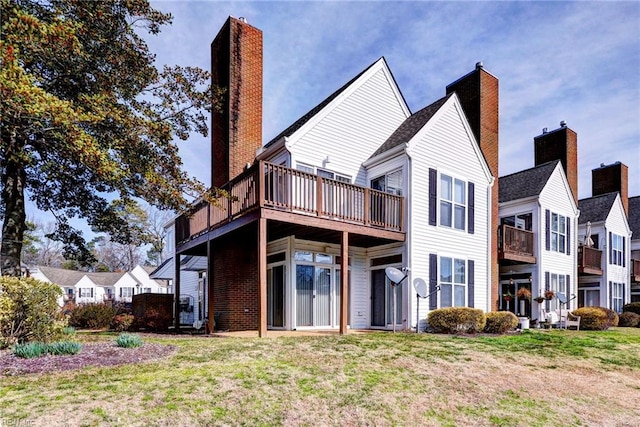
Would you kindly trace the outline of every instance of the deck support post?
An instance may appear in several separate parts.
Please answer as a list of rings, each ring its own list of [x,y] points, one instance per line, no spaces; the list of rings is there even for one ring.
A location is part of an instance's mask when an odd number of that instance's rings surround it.
[[[176,332],[179,332],[180,328],[180,291],[181,293],[180,284],[180,262],[181,256],[179,253],[175,253],[174,260],[174,318],[174,327]],[[174,244],[178,244],[175,241]]]
[[[215,326],[215,320],[214,313],[215,315],[214,302],[214,285],[213,287],[214,279],[214,266],[212,248],[213,242],[208,240],[207,245],[207,288],[208,306],[207,310],[208,318],[208,322],[207,329],[209,333],[213,333]]]
[[[349,276],[348,267],[348,254],[349,238],[347,230],[341,233],[341,257],[340,266],[341,270],[340,275],[340,329],[339,333],[343,335],[347,333],[348,319],[348,308],[349,304],[348,295],[349,294],[348,289],[349,285],[348,280]]]
[[[258,329],[259,337],[265,337],[267,332],[267,265],[266,261],[267,255],[267,218],[260,218],[258,221],[258,269],[259,319],[259,325]]]

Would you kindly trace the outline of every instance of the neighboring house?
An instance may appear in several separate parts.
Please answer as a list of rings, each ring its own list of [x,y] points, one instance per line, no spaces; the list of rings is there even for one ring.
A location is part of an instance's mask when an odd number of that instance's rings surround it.
[[[628,199],[629,217],[629,225],[632,233],[630,247],[631,255],[630,264],[630,302],[640,302],[640,196],[636,196]]]
[[[630,290],[629,282],[630,272],[630,256],[629,245],[631,233],[622,201],[618,192],[613,192],[580,200],[578,263],[579,280],[578,295],[578,306],[600,306],[609,308],[619,313],[622,312],[622,306],[629,300]]]
[[[31,269],[31,277],[51,283],[55,283],[63,289],[64,296],[58,301],[61,306],[68,301],[72,301],[78,304],[100,303],[109,301],[122,302],[131,302],[131,295],[147,292],[156,293],[168,293],[166,284],[150,279],[148,273],[153,268],[137,266],[130,272],[86,272],[39,266]],[[131,294],[126,291],[122,296],[120,289],[130,288]]]
[[[540,319],[542,309],[553,310],[560,308],[574,308],[578,305],[573,299],[577,294],[577,241],[576,237],[578,211],[571,187],[563,168],[562,160],[555,160],[511,175],[500,177],[500,200],[499,213],[501,221],[499,243],[500,277],[500,309],[511,311],[522,316],[529,316],[533,319]],[[565,307],[557,298],[539,303],[533,300],[537,297],[544,294],[547,289],[563,293],[569,301]],[[533,299],[518,298],[519,288],[528,288]]]
[[[228,191],[232,197],[217,204],[197,203],[193,213],[175,218],[176,247],[172,274],[168,266],[152,276],[174,280],[177,313],[186,289],[194,289],[186,275],[191,258],[199,275],[205,268],[212,279],[202,292],[214,316],[208,316],[209,327],[218,329],[237,330],[258,329],[261,336],[269,329],[299,329],[410,328],[426,316],[429,307],[468,306],[491,310],[491,205],[493,178],[485,157],[497,158],[497,80],[479,66],[456,83],[455,90],[447,88],[448,95],[412,115],[383,57],[379,59],[262,147],[261,143],[262,67],[262,32],[245,23],[230,17],[212,44],[213,84],[227,88],[226,110],[214,114],[212,142],[212,185]],[[479,99],[482,86],[475,80],[492,80],[495,130],[493,156],[481,150],[482,143],[477,138],[481,121],[470,126],[462,100]],[[425,279],[434,295],[416,316],[416,294],[411,283],[416,279]],[[385,267],[407,268],[408,276],[400,286],[393,287],[385,275]],[[483,116],[477,108],[471,116]],[[252,52],[241,58],[236,53]],[[177,316],[176,327],[184,322]]]

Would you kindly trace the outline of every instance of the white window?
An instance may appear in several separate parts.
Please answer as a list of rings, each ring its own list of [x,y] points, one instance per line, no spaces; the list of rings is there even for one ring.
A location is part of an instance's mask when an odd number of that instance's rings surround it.
[[[80,297],[83,298],[92,298],[93,296],[93,288],[80,288],[79,291]]]
[[[467,205],[466,182],[441,173],[440,180],[440,225],[461,230],[466,230],[466,217]]]
[[[612,247],[610,264],[622,266],[623,264],[623,239],[620,235],[612,234],[611,237],[611,241]]]
[[[299,163],[297,163],[296,168],[301,171],[304,172],[313,174],[314,172],[314,168],[311,166],[305,164]]]
[[[550,289],[554,291],[557,295],[558,292],[563,293],[567,297],[570,295],[567,293],[566,280],[566,276],[561,274],[556,274],[552,273],[550,276]],[[557,298],[553,298],[550,302],[552,306],[548,308],[552,310],[555,309],[560,309],[559,303]],[[566,308],[565,306],[561,308]]]
[[[318,168],[302,163],[297,162],[296,166],[297,170],[313,174],[315,168],[315,173],[320,176],[324,178],[334,179],[341,182],[350,183],[352,182],[351,176],[346,175],[337,173],[329,170]]]
[[[142,293],[151,293],[151,288],[142,288]]]
[[[623,301],[623,288],[624,284],[620,283],[612,283],[612,305],[611,309],[618,313],[622,313]]]
[[[120,297],[129,298],[133,296],[134,288],[132,287],[123,287],[121,288],[120,289]]]
[[[553,213],[551,215],[551,250],[556,252],[565,253],[566,251],[566,224],[567,222],[566,217]]]
[[[398,195],[402,195],[402,170],[400,169],[395,171],[394,171],[378,177],[371,180],[371,188],[391,194]]]
[[[462,307],[466,306],[466,260],[444,257],[440,257],[440,275],[439,280],[441,288],[440,291],[440,307]]]

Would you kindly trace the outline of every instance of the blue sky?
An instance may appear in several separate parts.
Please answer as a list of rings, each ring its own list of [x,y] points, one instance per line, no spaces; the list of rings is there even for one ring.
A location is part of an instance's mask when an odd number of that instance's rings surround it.
[[[385,57],[410,108],[414,112],[443,96],[447,85],[472,70],[479,60],[487,70],[500,79],[500,176],[533,166],[533,137],[541,134],[543,128],[556,129],[563,119],[578,135],[579,177],[579,198],[591,197],[591,170],[603,163],[624,162],[629,168],[629,195],[640,195],[640,2],[450,2],[416,1],[394,2],[271,2],[157,1],[151,3],[157,8],[174,16],[173,25],[147,40],[159,63],[175,63],[210,68],[210,43],[228,16],[245,17],[250,24],[262,30],[264,39],[264,90],[263,137],[265,143],[381,56]],[[209,141],[203,138],[194,138],[180,148],[185,167],[203,181],[209,183]]]

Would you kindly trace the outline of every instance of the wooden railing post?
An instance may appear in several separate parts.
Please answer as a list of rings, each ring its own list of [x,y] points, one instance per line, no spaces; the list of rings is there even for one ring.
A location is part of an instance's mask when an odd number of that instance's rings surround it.
[[[265,183],[264,162],[260,160],[257,165],[256,172],[255,182],[258,187],[258,204],[260,208],[263,208],[265,203]]]
[[[316,181],[316,216],[321,217],[323,213],[323,207],[322,209],[323,201],[323,191],[322,187],[323,185],[323,181],[322,177],[318,175]]]
[[[370,211],[370,192],[369,188],[365,188],[364,191],[364,213],[363,211],[364,223],[365,225],[369,225],[370,221],[371,212]]]

